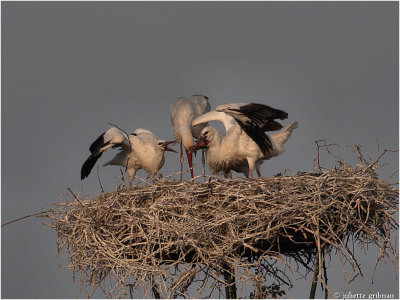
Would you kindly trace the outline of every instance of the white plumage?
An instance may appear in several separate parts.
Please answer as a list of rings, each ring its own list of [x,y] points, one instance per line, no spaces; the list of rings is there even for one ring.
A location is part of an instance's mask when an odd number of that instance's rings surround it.
[[[181,169],[182,171],[183,155],[183,148],[185,149],[192,178],[194,177],[193,172],[192,155],[191,148],[194,144],[194,138],[198,139],[201,131],[208,124],[200,124],[192,126],[193,119],[211,110],[208,98],[202,95],[194,95],[189,98],[179,98],[172,103],[170,107],[170,116],[176,142],[180,144],[180,153]]]
[[[204,122],[219,121],[223,123],[225,128],[226,134],[221,137],[216,129],[210,126],[204,128],[200,135],[200,140],[191,150],[195,150],[203,148],[207,148],[207,164],[214,175],[222,171],[226,177],[231,169],[244,174],[251,179],[254,168],[260,178],[261,176],[259,167],[265,159],[269,159],[280,154],[285,150],[283,145],[297,126],[297,121],[294,121],[280,132],[267,136],[264,131],[281,129],[283,126],[274,120],[278,118],[283,119],[287,118],[287,113],[283,111],[274,109],[266,105],[258,104],[235,103],[217,106],[216,110],[205,114],[193,120],[192,124],[197,125]]]
[[[90,152],[92,153],[82,166],[81,173],[81,179],[86,178],[90,173],[93,167],[104,151],[110,148],[119,148],[122,150],[114,156],[116,157],[103,165],[118,165],[126,168],[129,176],[129,184],[131,187],[135,174],[139,169],[143,169],[154,178],[157,172],[161,169],[165,162],[164,151],[176,151],[167,146],[170,142],[158,139],[151,131],[144,129],[137,129],[128,135],[121,130],[115,127],[111,127],[95,140],[90,147]]]

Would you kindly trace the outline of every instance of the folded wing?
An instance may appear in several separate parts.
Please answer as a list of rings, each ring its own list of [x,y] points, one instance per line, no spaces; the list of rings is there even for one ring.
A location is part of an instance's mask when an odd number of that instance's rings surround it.
[[[96,163],[103,153],[105,151],[110,148],[116,148],[120,147],[123,148],[125,147],[130,148],[130,144],[129,139],[127,134],[121,130],[115,127],[112,127],[106,131],[99,136],[91,145],[89,149],[91,154],[82,166],[81,171],[81,180],[87,177]]]

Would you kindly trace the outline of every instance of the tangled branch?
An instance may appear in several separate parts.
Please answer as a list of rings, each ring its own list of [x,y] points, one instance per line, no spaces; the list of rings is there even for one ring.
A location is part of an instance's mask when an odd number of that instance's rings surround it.
[[[191,296],[188,289],[196,291],[195,298],[206,297],[203,292],[211,293],[223,289],[225,283],[223,274],[233,275],[236,284],[251,285],[261,290],[267,277],[283,285],[291,285],[287,270],[299,272],[297,265],[305,266],[307,271],[311,271],[314,262],[318,257],[318,278],[331,295],[326,278],[325,257],[334,250],[338,252],[343,264],[350,264],[353,268],[355,276],[363,276],[349,243],[356,243],[362,246],[374,244],[380,251],[377,261],[387,258],[397,266],[398,258],[395,246],[391,244],[390,233],[399,227],[393,215],[397,210],[398,192],[394,185],[378,178],[375,172],[376,162],[363,161],[353,168],[342,161],[333,169],[321,172],[304,172],[291,176],[281,176],[252,180],[236,179],[214,180],[207,183],[181,182],[166,179],[135,189],[120,188],[92,199],[71,193],[71,201],[61,203],[47,215],[52,221],[49,225],[57,231],[57,253],[69,255],[68,267],[81,274],[80,281],[93,286],[103,286],[107,277],[113,282],[107,291],[108,295],[121,297],[134,291],[141,296],[150,296],[154,288],[161,297]],[[323,280],[322,267],[325,272]]]

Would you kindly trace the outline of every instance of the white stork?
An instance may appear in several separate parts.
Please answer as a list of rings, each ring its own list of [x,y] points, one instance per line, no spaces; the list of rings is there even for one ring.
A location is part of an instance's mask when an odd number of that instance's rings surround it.
[[[183,168],[183,148],[185,149],[192,178],[194,177],[193,173],[192,154],[191,148],[194,144],[194,138],[198,139],[201,131],[208,124],[200,124],[192,126],[193,119],[211,110],[210,105],[208,101],[208,97],[201,95],[194,95],[189,98],[179,98],[172,103],[170,107],[170,112],[171,122],[173,127],[175,139],[180,145],[180,151],[181,173]]]
[[[126,168],[129,176],[129,184],[131,188],[135,174],[139,169],[143,169],[152,176],[154,181],[154,177],[164,164],[165,162],[164,151],[170,151],[177,152],[167,145],[176,141],[168,142],[158,139],[153,133],[145,129],[137,129],[129,135],[114,126],[107,130],[94,141],[90,147],[91,156],[84,162],[81,171],[81,181],[88,176],[97,161],[101,156],[109,147],[122,149],[113,159],[103,165],[119,165]]]
[[[225,136],[221,137],[216,129],[210,126],[204,128],[200,135],[200,139],[192,149],[194,151],[204,148],[208,148],[207,153],[207,164],[214,175],[223,170],[225,177],[232,170],[243,173],[249,178],[253,178],[252,172],[255,168],[258,176],[261,177],[259,167],[263,161],[275,156],[279,155],[284,152],[283,144],[287,141],[294,129],[297,128],[297,121],[294,121],[280,132],[268,136],[263,132],[282,129],[282,125],[274,119],[286,119],[288,115],[286,112],[272,108],[262,104],[248,103],[233,103],[218,106],[215,110],[202,115],[191,122],[193,126],[206,122],[219,121],[223,123],[226,131]]]

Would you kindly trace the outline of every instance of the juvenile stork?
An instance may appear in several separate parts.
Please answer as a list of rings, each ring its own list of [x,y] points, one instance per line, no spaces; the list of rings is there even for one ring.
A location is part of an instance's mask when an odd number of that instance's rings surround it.
[[[131,188],[135,174],[139,169],[143,169],[154,178],[157,172],[161,169],[165,162],[164,152],[167,151],[177,152],[167,145],[176,141],[168,142],[158,139],[151,131],[144,129],[137,129],[130,134],[127,134],[118,128],[112,127],[102,134],[94,141],[90,147],[91,156],[84,162],[81,171],[81,180],[87,177],[98,160],[105,151],[110,148],[120,148],[120,152],[117,153],[113,159],[102,166],[113,165],[118,165],[126,168],[129,179],[129,185]]]
[[[182,179],[183,163],[184,160],[183,155],[183,148],[185,149],[192,179],[194,177],[193,172],[192,153],[191,149],[194,144],[194,138],[199,139],[201,130],[209,124],[205,123],[192,126],[193,119],[211,110],[210,105],[208,101],[208,97],[201,95],[194,95],[189,98],[179,98],[172,103],[170,107],[170,116],[176,142],[180,144],[181,179]]]
[[[268,136],[263,132],[268,131],[279,130],[283,126],[276,119],[286,119],[289,115],[282,110],[278,110],[262,104],[233,103],[218,106],[215,110],[202,115],[192,121],[193,125],[201,124],[205,122],[218,121],[223,122],[226,132],[225,136],[221,137],[216,129],[210,126],[204,128],[200,135],[200,139],[191,150],[196,152],[198,149],[207,148],[207,164],[214,175],[223,170],[225,177],[232,170],[245,174],[246,177],[253,178],[253,170],[255,169],[259,177],[262,177],[259,168],[263,161],[275,156],[279,155],[285,151],[283,144],[287,141],[294,129],[297,128],[297,121],[294,121],[280,132]]]

